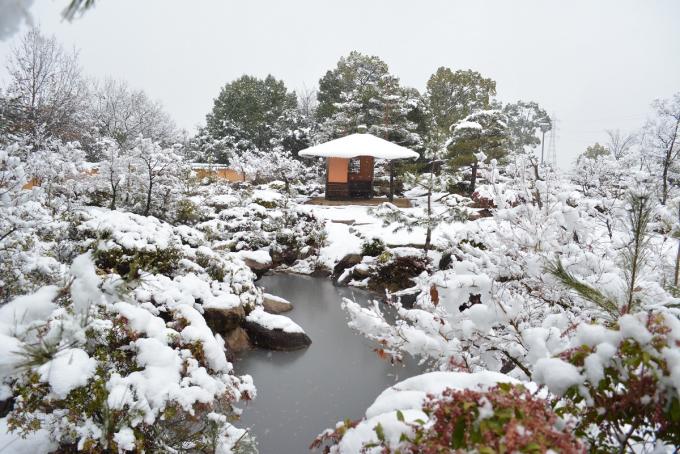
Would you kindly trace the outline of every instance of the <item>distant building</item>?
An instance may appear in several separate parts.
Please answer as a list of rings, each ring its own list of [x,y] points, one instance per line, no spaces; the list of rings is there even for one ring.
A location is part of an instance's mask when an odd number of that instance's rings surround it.
[[[298,156],[307,157],[326,157],[326,182],[325,199],[332,199],[369,198],[373,197],[374,159],[382,159],[392,161],[398,159],[416,159],[420,156],[414,151],[367,133],[357,133],[337,139],[300,151]],[[394,196],[393,167],[390,165],[390,201]]]
[[[236,171],[225,165],[218,164],[196,163],[192,163],[191,167],[198,179],[209,178],[213,178],[233,182],[241,182],[246,181],[247,177],[243,172]]]

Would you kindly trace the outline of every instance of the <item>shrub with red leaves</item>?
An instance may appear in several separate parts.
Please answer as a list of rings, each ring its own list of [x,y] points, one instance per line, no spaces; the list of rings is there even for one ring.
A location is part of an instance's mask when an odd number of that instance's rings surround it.
[[[486,391],[446,389],[439,397],[430,396],[426,402],[423,409],[430,419],[429,423],[416,425],[414,438],[405,438],[405,452],[431,454],[460,450],[464,451],[473,450],[481,453],[502,452],[545,452],[550,449],[563,453],[577,453],[584,452],[584,447],[580,442],[554,413],[546,400],[537,397],[521,386],[501,384]]]
[[[558,412],[563,415],[570,414],[576,416],[579,421],[574,433],[602,452],[621,452],[626,451],[651,452],[661,443],[672,446],[680,446],[680,394],[671,375],[671,364],[677,356],[672,350],[680,348],[680,342],[674,338],[665,317],[674,317],[667,314],[642,314],[646,321],[646,329],[649,334],[648,341],[642,342],[631,337],[623,337],[612,356],[602,367],[599,380],[587,379],[583,385],[570,387],[565,394]],[[577,367],[586,376],[588,357],[598,357],[598,348],[584,345],[562,353],[562,359]]]

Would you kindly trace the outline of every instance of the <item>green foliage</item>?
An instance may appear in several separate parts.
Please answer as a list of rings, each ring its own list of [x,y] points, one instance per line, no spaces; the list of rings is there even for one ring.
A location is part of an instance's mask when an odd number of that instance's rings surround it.
[[[113,409],[108,406],[109,392],[107,384],[114,374],[124,377],[143,369],[136,358],[136,349],[131,347],[142,336],[130,327],[127,320],[112,313],[101,307],[97,307],[95,316],[110,323],[100,323],[86,331],[87,342],[84,347],[89,355],[97,361],[96,373],[83,385],[72,390],[64,397],[57,397],[34,370],[41,364],[34,364],[23,373],[13,385],[13,394],[16,398],[14,407],[7,420],[9,429],[25,436],[41,428],[49,430],[54,428],[45,426],[45,415],[51,415],[68,420],[69,424],[63,424],[51,434],[59,443],[61,452],[69,452],[78,440],[83,446],[79,451],[101,454],[118,451],[114,437],[115,433],[124,427],[134,427],[135,444],[139,452],[167,452],[192,446],[199,452],[213,452],[216,441],[208,436],[211,430],[217,430],[216,423],[207,416],[212,411],[223,411],[231,414],[230,396],[226,394],[210,404],[196,404],[189,410],[171,402],[154,424],[146,424],[143,410],[134,408]],[[187,366],[194,360],[205,368],[207,364],[199,344],[183,345],[178,335],[174,347],[193,352],[187,358]],[[77,430],[86,427],[97,430],[91,432]],[[68,299],[63,299],[58,302],[68,307]]]
[[[416,90],[402,88],[397,77],[391,74],[387,64],[378,57],[365,55],[353,50],[347,57],[342,57],[335,68],[327,72],[319,81],[317,117],[321,124],[321,133],[324,138],[331,139],[357,132],[360,125],[366,126],[369,133],[403,145],[413,145],[420,142],[415,132],[420,126],[413,121],[421,122],[424,112],[424,107]]]
[[[376,257],[381,255],[385,250],[385,243],[379,238],[374,238],[370,241],[364,241],[362,244],[362,250],[361,252],[363,256],[369,256]]]
[[[427,91],[426,95],[429,113],[432,117],[434,125],[440,134],[447,135],[450,127],[475,111],[489,109],[491,98],[496,95],[496,82],[489,78],[484,78],[480,73],[470,70],[458,70],[454,72],[450,68],[440,67],[430,78],[427,83]]]
[[[275,208],[279,206],[279,203],[275,200],[267,200],[257,198],[257,199],[253,200],[253,203],[255,203],[269,209]]]
[[[211,137],[215,139],[226,139],[233,148],[246,149],[252,146],[258,149],[265,150],[272,148],[272,142],[278,134],[286,129],[286,121],[297,106],[297,99],[294,93],[289,92],[282,81],[276,79],[270,75],[263,79],[245,75],[225,85],[216,99],[212,111],[206,117],[206,128]]]
[[[195,203],[190,200],[186,199],[182,199],[177,202],[175,219],[175,223],[179,224],[190,225],[194,225],[200,221],[201,217],[199,212],[198,207]]]
[[[486,159],[495,159],[500,160],[507,155],[509,146],[506,119],[502,112],[495,110],[489,110],[474,113],[466,117],[453,128],[451,141],[448,150],[449,163],[454,167],[470,166],[478,162],[478,158],[474,155],[480,152],[484,153]],[[480,127],[469,127],[475,124]]]
[[[164,249],[150,250],[133,250],[122,247],[116,248],[98,248],[94,250],[94,256],[96,265],[100,268],[106,270],[114,271],[124,278],[129,280],[136,279],[139,271],[169,275],[172,275],[177,268],[180,260],[183,255],[180,249],[173,247],[169,247]]]
[[[552,122],[546,111],[539,107],[536,102],[531,102],[517,101],[516,103],[508,104],[503,107],[503,112],[507,120],[510,148],[514,152],[520,154],[524,153],[540,144],[541,140],[536,135],[539,131],[544,133],[552,129]]]
[[[592,303],[614,318],[619,315],[619,308],[616,302],[602,294],[599,290],[582,282],[564,268],[562,261],[558,259],[546,266],[546,271],[555,277],[561,284],[577,293],[580,297]]]
[[[95,0],[71,0],[68,6],[62,11],[62,16],[69,21],[73,19],[78,15],[82,14],[86,11],[91,8],[95,5]]]
[[[318,106],[316,111],[318,120],[322,121],[330,118],[339,111],[337,104],[343,102],[342,95],[360,89],[360,99],[365,103],[369,102],[371,97],[377,94],[380,87],[380,79],[386,77],[395,77],[390,75],[388,65],[377,56],[369,56],[353,50],[347,57],[341,57],[334,69],[328,71],[319,81],[319,89],[317,93]],[[363,122],[368,126],[371,122]]]
[[[595,144],[587,147],[586,151],[579,156],[579,160],[583,158],[592,159],[596,159],[600,157],[607,156],[610,154],[609,149],[604,146],[599,144],[600,143],[595,143]]]

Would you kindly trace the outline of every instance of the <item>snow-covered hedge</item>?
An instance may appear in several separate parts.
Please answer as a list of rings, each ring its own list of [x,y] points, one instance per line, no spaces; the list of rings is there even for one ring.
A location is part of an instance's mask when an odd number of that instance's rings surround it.
[[[71,268],[72,279],[65,288],[46,287],[33,294],[19,297],[0,309],[0,330],[3,362],[0,371],[4,385],[10,387],[16,401],[8,420],[9,428],[26,435],[40,429],[48,429],[51,438],[63,447],[73,446],[86,451],[140,451],[205,450],[226,452],[244,433],[230,424],[236,413],[232,403],[254,397],[255,391],[250,377],[233,375],[232,367],[225,355],[223,340],[211,332],[191,299],[183,301],[179,298],[161,314],[158,307],[150,302],[163,293],[149,286],[144,288],[149,301],[138,300],[139,292],[127,292],[119,279],[99,279],[90,253],[77,257]]]

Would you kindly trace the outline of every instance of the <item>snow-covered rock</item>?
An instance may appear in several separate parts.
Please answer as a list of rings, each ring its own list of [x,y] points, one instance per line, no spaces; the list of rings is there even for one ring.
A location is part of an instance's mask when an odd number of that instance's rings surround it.
[[[275,350],[295,350],[305,348],[311,345],[311,340],[306,334],[303,329],[289,318],[281,315],[270,314],[266,312],[261,308],[255,308],[246,318],[244,326],[254,344],[259,347]]]

